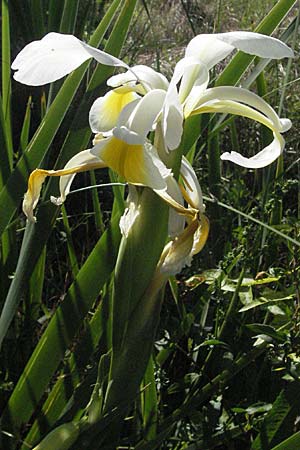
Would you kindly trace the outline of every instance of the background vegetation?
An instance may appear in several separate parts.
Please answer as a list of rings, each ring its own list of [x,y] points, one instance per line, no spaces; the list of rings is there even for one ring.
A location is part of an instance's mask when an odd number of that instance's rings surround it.
[[[116,55],[120,52],[129,64],[148,64],[169,76],[189,40],[196,34],[240,29],[253,31],[266,18],[273,7],[285,3],[276,1],[225,0],[213,1],[182,0],[128,2],[108,1],[34,1],[2,0],[2,77],[0,206],[1,253],[0,300],[4,313],[0,328],[2,354],[0,362],[0,410],[2,414],[2,449],[30,449],[52,428],[82,414],[96,379],[98,360],[109,348],[109,316],[110,278],[119,239],[117,221],[124,206],[123,187],[108,188],[102,185],[115,180],[113,173],[94,173],[78,176],[73,188],[77,190],[93,182],[101,187],[73,193],[60,211],[49,203],[49,192],[57,192],[57,183],[51,181],[45,191],[36,226],[25,228],[25,220],[19,208],[28,173],[39,164],[45,167],[61,166],[73,154],[89,144],[88,109],[93,99],[105,92],[105,81],[112,69],[85,65],[63,85],[59,81],[49,88],[30,88],[10,81],[10,62],[25,44],[41,37],[49,30],[73,33],[87,42],[93,33],[94,45],[100,45]],[[267,449],[285,450],[300,448],[299,414],[300,408],[300,261],[300,168],[298,150],[299,112],[299,4],[289,1],[288,13],[273,33],[295,49],[296,57],[293,61],[270,62],[264,71],[259,60],[244,72],[241,82],[264,97],[282,116],[292,119],[293,128],[286,136],[286,148],[283,159],[269,168],[253,171],[214,162],[220,151],[235,149],[249,155],[265,145],[271,137],[261,127],[245,119],[226,117],[204,117],[194,125],[198,137],[190,149],[205,197],[212,228],[206,248],[179,277],[170,280],[166,290],[154,351],[134,406],[123,424],[120,441],[98,446],[100,429],[91,437],[84,436],[72,449],[121,448],[151,449],[158,448],[200,450]],[[113,242],[104,233],[107,226],[113,231]],[[42,130],[43,119],[48,122],[47,134]],[[216,80],[228,61],[213,75]],[[94,31],[104,16],[101,27]]]

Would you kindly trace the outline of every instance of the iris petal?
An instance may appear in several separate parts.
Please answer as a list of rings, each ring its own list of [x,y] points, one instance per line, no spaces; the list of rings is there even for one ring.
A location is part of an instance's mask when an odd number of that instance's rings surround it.
[[[266,147],[258,153],[252,157],[247,158],[236,152],[226,152],[221,155],[221,159],[230,161],[240,166],[251,169],[256,169],[268,166],[270,164],[276,160],[279,157],[283,150],[285,142],[282,136],[278,133],[274,133],[274,140]]]
[[[119,116],[121,112],[125,106],[138,98],[137,94],[127,89],[121,88],[114,90],[109,92],[104,96],[97,99],[93,104],[90,110],[89,117],[89,122],[93,133],[105,132],[109,131],[115,127],[117,123]]]
[[[122,66],[128,68],[128,66],[120,60],[79,40],[74,36],[51,32],[44,36],[41,40],[30,43],[19,53],[13,62],[11,67],[15,71],[14,78],[21,83],[34,86],[43,85],[58,80],[73,71],[84,62],[93,57],[99,62],[106,65],[115,66]]]
[[[287,57],[293,57],[293,51],[282,42],[275,38],[257,33],[241,31],[235,31],[237,32],[220,33],[211,35],[209,34],[202,34],[197,36],[191,40],[186,49],[186,56],[199,58],[209,69],[227,56],[235,49],[241,50],[246,53],[264,58],[270,58],[275,59]]]
[[[129,183],[137,185],[147,186],[153,189],[166,189],[166,184],[164,177],[168,172],[156,154],[154,149],[150,143],[135,145],[131,145],[113,136],[101,142],[92,149],[93,154],[103,160],[105,164],[117,173]]]
[[[55,171],[56,170],[35,169],[30,175],[28,183],[28,189],[24,196],[23,205],[23,210],[29,221],[33,222],[37,221],[33,214],[33,212],[38,202],[42,186],[47,176],[61,177],[60,184],[61,196],[58,200],[52,197],[52,201],[57,204],[61,204],[65,200],[66,196],[69,192],[70,186],[76,173],[99,168],[105,167],[104,162],[90,153],[90,150],[86,150],[74,156],[63,169]]]

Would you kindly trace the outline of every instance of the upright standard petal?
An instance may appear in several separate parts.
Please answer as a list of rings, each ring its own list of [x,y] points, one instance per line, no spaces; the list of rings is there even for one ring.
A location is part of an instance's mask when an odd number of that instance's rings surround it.
[[[118,74],[113,76],[107,80],[107,84],[112,87],[118,87],[123,85],[140,83],[145,89],[144,93],[154,89],[158,89],[167,90],[169,85],[168,81],[165,76],[150,67],[143,65],[138,65],[131,67],[126,73]]]
[[[212,34],[202,34],[197,36],[191,40],[186,49],[186,56],[198,58],[210,69],[216,64],[230,54],[235,49],[241,50],[246,53],[264,58],[280,59],[281,58],[294,56],[293,52],[286,44],[275,38],[257,33],[242,31],[237,31],[233,32]]]
[[[126,105],[138,99],[138,95],[129,88],[125,87],[121,87],[108,92],[102,97],[96,99],[91,108],[89,114],[89,121],[91,129],[93,133],[106,132],[112,130],[117,124],[118,119],[121,112]]]
[[[35,41],[27,45],[17,56],[13,62],[11,67],[15,71],[14,78],[21,83],[34,86],[43,85],[58,80],[73,71],[84,62],[93,57],[99,62],[106,65],[128,67],[125,63],[118,59],[81,41],[74,36],[51,32],[38,41]]]

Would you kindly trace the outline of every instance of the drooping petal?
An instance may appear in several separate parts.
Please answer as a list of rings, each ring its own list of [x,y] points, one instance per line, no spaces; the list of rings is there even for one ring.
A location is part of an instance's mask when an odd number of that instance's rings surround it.
[[[180,144],[183,131],[183,109],[181,104],[179,100],[178,94],[175,88],[171,91],[170,89],[167,101],[163,110],[162,121],[162,128],[166,145],[169,150],[175,150]]]
[[[202,215],[199,221],[196,215],[181,234],[166,245],[161,257],[159,264],[159,270],[161,274],[166,274],[166,276],[175,275],[181,271],[186,266],[190,265],[193,257],[202,250],[207,240],[209,232],[209,222],[206,216]]]
[[[21,83],[34,86],[43,85],[58,80],[73,71],[83,63],[92,57],[101,63],[106,65],[128,67],[125,63],[118,59],[81,41],[74,36],[51,32],[38,41],[31,42],[19,53],[13,62],[11,67],[15,71],[14,78]]]
[[[102,168],[106,167],[106,164],[99,158],[91,153],[91,148],[80,152],[72,157],[67,163],[62,171],[57,171],[59,172],[66,171],[70,172],[65,174],[61,173],[60,176],[60,181],[59,185],[60,189],[60,197],[56,198],[52,196],[51,199],[52,202],[57,205],[61,205],[65,200],[67,195],[69,194],[71,185],[74,179],[76,174],[80,172]]]
[[[288,119],[280,119],[275,111],[267,102],[257,95],[249,90],[237,87],[226,86],[222,87],[217,87],[208,89],[204,92],[200,92],[185,103],[185,117],[189,116],[191,114],[197,114],[199,109],[204,105],[214,101],[215,106],[219,102],[229,100],[244,103],[254,108],[262,113],[269,118],[280,132],[286,132],[291,126],[291,121]]]
[[[124,107],[138,98],[137,94],[129,89],[124,87],[122,87],[117,89],[110,91],[104,96],[97,99],[93,104],[90,110],[89,115],[89,122],[93,133],[105,132],[109,131],[115,127],[117,123],[120,114]]]
[[[169,207],[168,235],[169,237],[173,238],[177,236],[183,232],[185,225],[185,217],[183,214],[179,214],[173,207]],[[170,176],[166,178],[167,188],[166,193],[180,205],[184,208],[184,201],[179,185],[175,179],[171,174]],[[162,196],[162,197],[166,202],[166,197]]]
[[[188,57],[192,57],[199,58],[209,69],[227,56],[235,49],[241,50],[246,53],[264,58],[268,58],[277,59],[287,57],[293,57],[293,52],[286,44],[275,38],[257,33],[242,31],[236,31],[234,32],[212,34],[202,34],[197,36],[191,40],[186,49],[185,55]]]
[[[209,79],[206,80],[206,75],[208,76],[208,71],[204,68],[205,77],[200,66],[204,66],[194,58],[190,58],[183,58],[176,64],[172,78],[167,92],[162,114],[162,131],[167,149],[172,150],[177,149],[180,143],[183,131],[183,108],[182,104],[189,93],[193,86],[199,84],[205,89]],[[177,86],[181,81],[181,85],[178,92]]]
[[[198,210],[202,213],[205,211],[205,207],[203,201],[202,191],[196,174],[193,168],[186,158],[183,156],[181,163],[180,173],[183,179],[185,187],[186,192],[188,197],[186,199],[191,207]]]
[[[210,228],[210,224],[208,219],[203,213],[202,215],[201,213],[198,227],[194,235],[193,247],[191,252],[192,256],[196,255],[197,254],[202,250],[205,245],[208,238]]]
[[[183,107],[180,101],[178,92],[177,87],[175,83],[170,83],[170,85],[166,95],[164,104],[162,112],[161,121],[162,132],[164,137],[164,141],[167,149],[172,150],[177,149],[180,143],[183,131]]]
[[[90,150],[86,150],[74,156],[67,164],[64,169],[55,171],[53,170],[35,169],[30,175],[28,182],[28,189],[24,196],[23,205],[23,210],[29,221],[34,222],[36,221],[33,212],[39,200],[42,185],[47,176],[58,176],[62,177],[60,182],[61,196],[59,199],[52,199],[56,204],[60,204],[64,201],[76,173],[97,168],[101,168],[105,166],[103,162],[90,153]]]
[[[166,184],[164,178],[171,172],[166,168],[158,157],[154,148],[151,144],[147,142],[137,145],[131,145],[113,136],[111,136],[98,144],[91,150],[92,154],[103,160],[105,164],[117,173],[129,183],[137,185],[147,186],[153,189],[166,189]]]
[[[107,80],[107,84],[112,87],[120,87],[118,86],[134,83],[141,83],[145,88],[145,92],[150,90],[157,89],[167,90],[169,85],[168,81],[165,76],[150,67],[143,65],[135,65],[128,71],[124,73],[115,75]]]
[[[187,266],[191,264],[192,256],[191,252],[193,247],[194,239],[194,235],[198,227],[198,223],[195,218],[185,229],[181,234],[166,245],[159,263],[160,265],[160,272],[168,276],[175,275],[181,271],[183,267]]]
[[[138,195],[137,190],[135,186],[129,184],[128,187],[129,191],[128,196],[126,201],[127,205],[126,209],[125,209],[124,213],[120,219],[119,225],[121,233],[124,237],[128,238],[130,232],[135,221],[140,213],[140,205],[138,202]]]
[[[257,121],[261,123],[272,130],[276,129],[276,127],[272,121],[267,117],[256,110],[248,106],[238,102],[229,100],[214,100],[204,104],[192,113],[192,115],[198,114],[209,113],[221,113],[238,115],[244,117]]]
[[[243,156],[239,153],[233,151],[231,152],[226,152],[221,155],[221,159],[230,161],[240,166],[251,169],[256,169],[268,166],[270,164],[276,160],[281,154],[284,148],[285,142],[282,136],[278,133],[273,133],[275,139],[268,146],[255,155],[249,158]]]

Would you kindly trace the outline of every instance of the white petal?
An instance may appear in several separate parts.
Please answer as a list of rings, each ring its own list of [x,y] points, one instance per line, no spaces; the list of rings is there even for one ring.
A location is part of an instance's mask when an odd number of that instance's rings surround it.
[[[119,225],[121,232],[121,234],[127,238],[134,223],[140,213],[140,206],[138,203],[138,197],[137,190],[135,186],[128,184],[129,191],[128,196],[126,202],[128,206],[126,208],[123,215],[120,219]]]
[[[142,145],[138,144],[129,144],[115,136],[112,136],[99,142],[96,146],[91,149],[91,153],[96,156],[108,166],[122,177],[129,183],[136,185],[148,186],[153,189],[162,190],[166,188],[166,183],[165,178],[170,174],[170,170],[166,168],[159,158],[155,149],[150,142],[146,142]]]
[[[125,126],[121,126],[119,127],[115,127],[112,132],[113,136],[125,142],[130,145],[143,145],[145,140],[145,137],[140,135],[137,133],[129,129]]]
[[[181,104],[177,102],[173,104],[167,104],[163,112],[163,120],[162,122],[165,142],[169,150],[173,150],[177,148],[180,144],[183,131],[183,110]]]
[[[110,91],[102,97],[96,99],[91,108],[89,114],[89,121],[91,129],[94,133],[105,132],[109,131],[116,126],[119,116],[124,107],[138,98],[136,93],[122,87],[117,89]]]
[[[205,207],[203,203],[203,199],[202,192],[197,176],[193,168],[186,158],[182,157],[180,173],[182,175],[185,187],[186,190],[192,203],[189,205],[198,210],[202,213],[205,211]]]
[[[262,34],[244,31],[233,31],[235,32],[223,33],[217,34],[217,39],[222,41],[233,46],[233,47],[246,53],[264,58],[279,59],[286,57],[293,57],[294,55],[292,50],[283,42],[276,38],[265,35]]]
[[[193,114],[206,113],[222,113],[238,115],[244,117],[257,121],[274,131],[276,127],[273,122],[264,115],[252,108],[244,104],[229,100],[214,100],[206,103],[196,110]]]
[[[105,167],[105,164],[96,156],[91,153],[91,148],[86,150],[82,151],[77,154],[68,161],[63,170],[70,169],[74,167],[78,167],[82,166],[83,168],[88,165],[88,166],[94,164],[100,167]],[[67,195],[69,194],[71,185],[74,179],[76,174],[72,174],[68,175],[60,176],[60,183],[59,181],[60,191],[60,198],[51,197],[52,202],[57,205],[61,205],[65,200]],[[86,170],[92,170],[92,167],[86,168]]]
[[[221,160],[227,160],[233,162],[238,165],[246,168],[255,169],[265,167],[275,161],[281,154],[283,150],[285,142],[281,135],[277,133],[274,133],[274,139],[271,144],[266,147],[261,151],[253,157],[247,158],[236,152],[227,152],[221,155]]]
[[[146,91],[154,89],[160,89],[167,90],[169,83],[165,76],[151,68],[147,66],[143,65],[137,65],[130,68],[130,70],[125,73],[116,75],[108,79],[107,83],[109,86],[116,87],[129,83],[135,82],[140,82],[146,89]]]
[[[215,35],[205,34],[199,35],[192,39],[188,45],[186,51],[186,56],[192,56],[200,59],[209,69],[227,56],[235,49],[241,50],[249,54],[259,56],[265,58],[276,58],[293,57],[293,51],[282,42],[277,39],[262,34],[242,31],[238,31],[234,32],[224,33],[213,34]]]
[[[185,224],[185,217],[183,214],[179,214],[174,208],[170,207],[169,210],[168,233],[169,236],[173,238],[181,234],[184,228]],[[178,184],[171,173],[166,179],[167,185],[167,193],[180,205],[184,206],[184,202],[182,194]]]
[[[12,69],[18,71],[14,74],[14,78],[21,83],[34,86],[46,84],[60,79],[74,70],[87,60],[93,57],[99,62],[109,65],[116,66],[120,65],[127,67],[124,63],[111,55],[89,46],[72,35],[66,35],[52,32],[43,37],[41,40],[30,43],[19,53],[12,64]]]
[[[246,89],[235,87],[226,86],[224,87],[218,87],[207,89],[204,93],[200,93],[195,105],[195,99],[192,99],[185,104],[185,114],[191,113],[192,107],[195,111],[202,106],[204,106],[210,102],[214,101],[216,105],[223,100],[226,101],[232,101],[241,102],[251,106],[265,115],[274,125],[280,132],[285,132],[291,127],[291,123],[289,119],[280,119],[274,109],[266,102],[262,98]]]
[[[131,130],[137,133],[145,139],[147,135],[152,129],[155,122],[162,109],[166,94],[164,90],[157,89],[149,92],[138,102],[136,107],[130,116],[128,120],[127,127]]]
[[[196,87],[199,92],[204,92],[208,85],[209,81],[209,73],[207,67],[203,64],[197,60],[197,63],[187,66],[182,78],[179,90],[179,97],[182,104],[188,96],[193,98],[194,96],[193,91]]]

